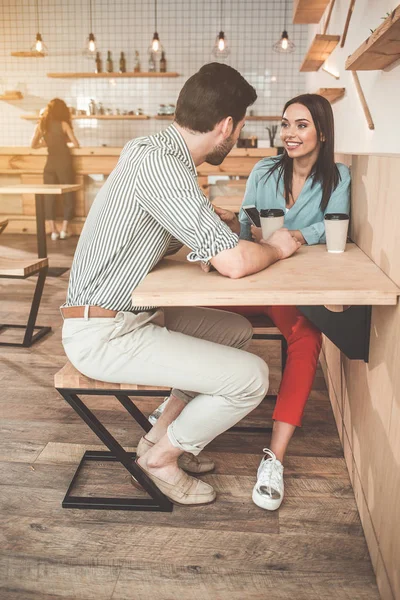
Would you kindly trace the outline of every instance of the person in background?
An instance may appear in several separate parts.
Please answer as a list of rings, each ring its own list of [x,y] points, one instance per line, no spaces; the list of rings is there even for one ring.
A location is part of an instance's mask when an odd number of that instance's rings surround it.
[[[49,102],[35,130],[31,144],[32,148],[48,147],[48,156],[44,171],[43,180],[45,184],[71,184],[75,183],[75,178],[69,144],[79,149],[79,143],[73,131],[69,109],[63,100],[56,98]],[[51,232],[52,241],[69,237],[67,230],[68,224],[72,217],[74,204],[74,192],[63,195],[63,217],[62,230],[58,232],[55,221],[55,209],[56,197],[52,195],[45,195],[45,217]]]
[[[249,177],[244,198],[238,220],[233,212],[215,208],[219,215],[241,239],[260,242],[262,237],[261,228],[253,227],[242,207],[254,204],[258,210],[276,208],[284,209],[285,215],[284,225],[299,243],[311,245],[325,242],[324,214],[331,212],[349,213],[350,174],[347,166],[334,162],[334,123],[332,110],[329,102],[318,94],[305,94],[294,98],[286,103],[283,113],[280,136],[285,150],[280,156],[263,159],[255,165]],[[253,490],[253,501],[262,508],[272,510],[278,509],[284,497],[283,462],[288,445],[297,427],[301,426],[303,412],[313,384],[321,345],[321,335],[318,329],[293,306],[268,306],[263,308],[259,307],[225,307],[229,311],[251,316],[265,312],[288,341],[288,356],[273,415],[273,429],[270,447],[264,449],[265,455],[258,470],[257,482]],[[149,418],[152,423],[162,411],[163,403]]]

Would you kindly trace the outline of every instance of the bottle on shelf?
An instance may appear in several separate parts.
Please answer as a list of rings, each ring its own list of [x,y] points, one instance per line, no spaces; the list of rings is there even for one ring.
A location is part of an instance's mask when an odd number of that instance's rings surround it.
[[[126,71],[126,61],[125,57],[124,52],[121,51],[119,63],[119,72],[121,73],[125,73]]]
[[[161,73],[165,73],[167,70],[167,62],[165,57],[165,53],[166,52],[162,51],[159,65],[159,69]]]
[[[97,110],[96,109],[96,103],[94,99],[91,99],[89,103],[89,115],[93,116],[96,115]]]
[[[113,63],[111,55],[111,51],[107,51],[106,70],[107,72],[112,73],[113,71]]]
[[[149,72],[155,72],[156,68],[154,52],[150,52],[149,56],[148,69]]]
[[[138,73],[139,72],[141,71],[140,60],[139,53],[136,49],[134,57],[134,72]]]
[[[95,67],[95,72],[98,73],[102,73],[102,62],[100,54],[100,52],[96,52]]]

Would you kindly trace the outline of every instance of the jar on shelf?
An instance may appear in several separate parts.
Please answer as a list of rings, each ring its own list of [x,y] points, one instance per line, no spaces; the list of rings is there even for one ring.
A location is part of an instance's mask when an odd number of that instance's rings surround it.
[[[166,106],[164,104],[160,104],[158,109],[157,114],[160,116],[167,114],[166,110]]]

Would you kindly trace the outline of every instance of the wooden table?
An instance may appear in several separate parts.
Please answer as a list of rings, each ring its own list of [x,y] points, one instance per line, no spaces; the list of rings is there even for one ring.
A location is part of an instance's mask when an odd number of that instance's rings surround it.
[[[189,250],[183,249],[176,255],[163,259],[132,293],[133,306],[174,306],[295,305],[349,357],[368,360],[371,307],[375,305],[396,305],[400,290],[355,244],[348,244],[343,254],[328,254],[325,245],[303,246],[295,255],[256,274],[240,279],[231,279],[222,276],[217,272],[204,273],[196,263],[189,263],[185,258]],[[328,310],[325,305],[348,306],[346,310],[339,312]]]
[[[240,209],[244,195],[227,196],[217,196],[211,200],[212,204],[215,206],[238,213]]]
[[[31,193],[35,194],[35,201],[36,223],[37,236],[38,258],[47,258],[47,248],[45,223],[44,196],[49,194],[62,196],[64,194],[80,190],[82,186],[81,184],[20,184],[12,186],[0,186],[0,194],[18,194]],[[51,267],[48,270],[47,276],[57,277],[69,269],[62,267]]]
[[[20,185],[6,186],[0,186],[0,194],[18,194],[31,193],[35,194],[36,219],[37,231],[38,258],[47,258],[47,250],[45,224],[44,205],[44,195],[61,195],[80,190],[82,186],[81,184],[39,184],[35,185],[29,184],[18,184]]]

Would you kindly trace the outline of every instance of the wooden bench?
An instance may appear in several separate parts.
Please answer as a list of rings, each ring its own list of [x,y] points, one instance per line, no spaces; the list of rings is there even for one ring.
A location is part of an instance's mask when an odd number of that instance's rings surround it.
[[[51,327],[36,325],[36,320],[48,268],[48,259],[18,259],[4,258],[0,257],[0,278],[21,279],[25,279],[33,275],[38,274],[37,281],[29,315],[27,325],[11,324],[0,324],[0,332],[9,329],[25,329],[24,337],[22,342],[8,342],[0,341],[0,346],[29,347],[49,332],[51,331]],[[33,330],[37,330],[36,334]]]
[[[90,428],[108,449],[103,451],[86,451],[75,473],[62,503],[62,508],[139,510],[171,512],[173,506],[169,499],[164,495],[135,463],[136,453],[126,451],[81,399],[81,395],[103,395],[114,396],[138,424],[147,432],[152,428],[146,417],[132,401],[129,396],[166,396],[171,388],[153,387],[131,384],[108,383],[88,378],[78,371],[71,363],[67,363],[54,377],[55,388],[66,401]],[[73,496],[72,491],[81,468],[87,461],[98,462],[120,462],[127,470],[141,485],[150,497],[125,498],[85,496]]]
[[[89,378],[78,371],[71,363],[67,362],[62,369],[55,374],[54,379],[55,388],[65,400],[90,428],[108,449],[108,451],[86,451],[79,464],[62,503],[62,508],[109,509],[160,511],[168,512],[172,511],[172,504],[143,472],[135,464],[136,453],[127,452],[87,406],[79,396],[86,395],[105,395],[114,396],[146,433],[151,429],[151,425],[146,417],[133,402],[130,397],[145,396],[164,396],[170,394],[170,388],[132,384],[109,383]],[[102,462],[120,462],[134,478],[138,480],[150,498],[126,498],[74,496],[72,491],[80,471],[87,461]],[[250,318],[254,329],[254,338],[259,339],[277,339],[286,344],[282,335],[269,318],[263,315]],[[259,431],[265,431],[265,428],[255,427],[238,427],[230,429],[248,432]]]

